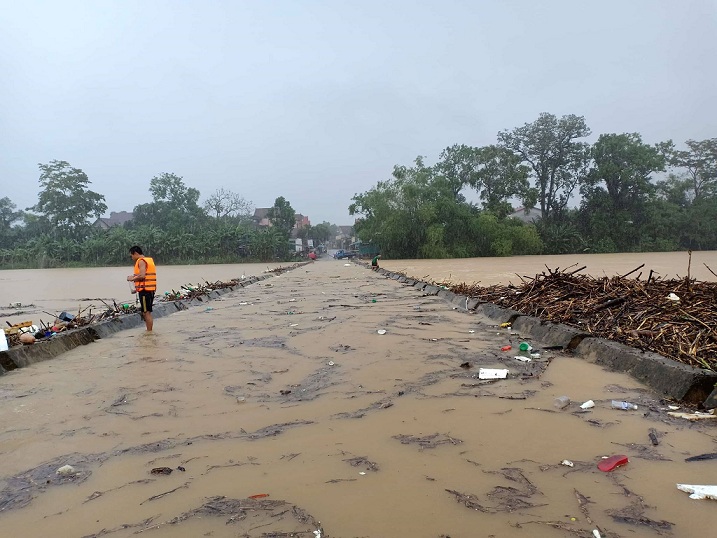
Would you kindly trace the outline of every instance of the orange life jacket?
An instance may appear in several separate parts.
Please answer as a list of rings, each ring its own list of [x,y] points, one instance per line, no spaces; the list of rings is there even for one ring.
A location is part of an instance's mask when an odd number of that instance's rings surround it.
[[[135,288],[137,292],[146,291],[156,291],[156,269],[155,264],[152,258],[144,256],[136,261],[134,268],[134,275],[140,275],[140,261],[144,261],[147,265],[145,275],[145,279],[140,281],[135,281]]]

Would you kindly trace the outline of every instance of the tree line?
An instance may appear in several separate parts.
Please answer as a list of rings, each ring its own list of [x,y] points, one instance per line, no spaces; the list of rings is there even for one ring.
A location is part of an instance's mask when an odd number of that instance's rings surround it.
[[[457,144],[442,150],[436,163],[428,166],[420,155],[410,166],[395,165],[392,177],[353,197],[349,212],[357,217],[355,228],[360,240],[379,243],[385,256],[397,258],[437,258],[590,252],[596,253],[717,249],[717,138],[686,141],[681,151],[671,140],[647,145],[638,133],[601,134],[592,145],[583,140],[592,134],[583,117],[574,115],[560,117],[544,112],[533,122],[514,129],[498,132],[496,144],[478,147]],[[510,217],[513,202],[536,209],[538,218],[529,224]],[[479,203],[468,202],[465,195],[473,192]]]
[[[149,190],[151,201],[135,206],[132,220],[120,226],[102,229],[91,225],[107,211],[104,196],[90,189],[91,182],[85,172],[62,160],[40,165],[38,202],[25,210],[19,210],[9,197],[0,198],[0,268],[127,265],[129,246],[137,244],[163,264],[232,263],[239,261],[289,261],[297,255],[289,240],[295,221],[295,211],[284,197],[278,197],[268,212],[271,227],[258,227],[253,219],[253,205],[238,194],[223,188],[217,190],[200,206],[200,190],[186,186],[182,177],[172,173],[163,173],[150,179]],[[337,226],[325,222],[314,226],[305,226],[298,231],[298,237],[323,242],[336,235]]]
[[[671,141],[646,144],[638,133],[601,134],[592,145],[584,140],[592,134],[582,116],[542,114],[532,123],[498,133],[496,143],[481,148],[458,144],[445,148],[431,166],[420,155],[409,166],[395,165],[391,177],[354,196],[348,210],[357,219],[354,227],[360,240],[378,245],[386,258],[436,258],[589,252],[596,253],[717,249],[717,139],[687,140],[681,150]],[[267,215],[273,226],[260,229],[252,219],[253,204],[232,191],[220,188],[199,205],[200,191],[187,186],[181,176],[165,172],[149,180],[150,200],[133,208],[133,221],[105,230],[91,226],[107,209],[104,196],[91,190],[88,175],[63,160],[39,165],[40,172],[37,204],[20,211],[9,197],[0,198],[0,268],[127,264],[127,247],[138,243],[164,264],[289,260],[295,255],[289,237],[295,222],[295,211],[284,197],[278,197]],[[299,237],[323,243],[336,236],[337,226],[326,222],[298,230]],[[533,209],[537,218],[529,223],[510,217],[516,204]]]

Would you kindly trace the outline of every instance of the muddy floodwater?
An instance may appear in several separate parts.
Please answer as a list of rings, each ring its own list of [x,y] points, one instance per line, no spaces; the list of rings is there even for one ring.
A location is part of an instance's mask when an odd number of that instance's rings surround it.
[[[351,263],[326,258],[226,295],[205,305],[157,319],[153,335],[135,328],[0,377],[0,536],[45,537],[366,537],[593,537],[597,528],[601,537],[713,536],[716,501],[691,499],[674,484],[717,484],[714,460],[685,462],[686,457],[717,452],[717,421],[690,422],[666,415],[669,403],[626,375],[609,372],[561,351],[544,349],[532,362],[516,361],[514,352],[523,338],[479,315],[460,312],[450,304]],[[545,269],[578,264],[594,275],[625,273],[642,264],[668,278],[687,275],[687,253],[382,262],[382,266],[429,279],[490,283],[514,281]],[[38,311],[66,310],[102,300],[131,301],[124,268],[0,272],[0,310],[13,301],[31,305],[13,319],[37,319]],[[212,281],[259,273],[267,266],[158,267],[160,291],[191,282]],[[717,267],[717,253],[693,253],[691,275],[704,280],[715,280],[703,264]],[[630,462],[608,473],[596,468],[604,456],[626,455]],[[509,369],[508,379],[480,380],[479,368]],[[612,399],[634,402],[638,410],[612,410]],[[553,401],[567,395],[572,403],[558,410]],[[587,399],[596,402],[592,409],[579,408]]]

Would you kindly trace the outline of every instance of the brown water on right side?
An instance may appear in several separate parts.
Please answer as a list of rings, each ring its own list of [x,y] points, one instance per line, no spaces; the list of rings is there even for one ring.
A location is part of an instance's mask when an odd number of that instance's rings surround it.
[[[605,537],[710,536],[714,529],[713,501],[695,501],[676,489],[675,483],[715,483],[714,461],[685,463],[686,456],[717,451],[717,430],[711,421],[692,423],[666,416],[667,403],[632,379],[562,353],[546,351],[533,363],[522,363],[499,349],[509,343],[515,349],[522,338],[480,316],[459,312],[445,302],[355,265],[325,259],[228,295],[206,305],[156,320],[154,335],[133,329],[0,377],[0,536],[176,537],[301,536],[313,538],[320,522],[324,537],[590,537],[597,527]],[[629,464],[608,474],[596,469],[602,455],[629,455]],[[476,374],[481,367],[509,368],[509,379],[487,383]],[[610,409],[612,398],[637,403],[638,412]],[[555,397],[569,395],[573,403],[563,411],[552,406]],[[75,468],[73,477],[61,478],[55,471],[67,463]],[[151,469],[166,466],[174,469],[170,476],[151,474]],[[578,405],[591,398],[597,406],[583,414]],[[660,443],[654,447],[647,434],[654,428]]]

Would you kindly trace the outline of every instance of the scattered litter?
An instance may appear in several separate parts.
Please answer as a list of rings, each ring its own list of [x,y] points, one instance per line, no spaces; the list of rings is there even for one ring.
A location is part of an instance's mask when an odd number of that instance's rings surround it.
[[[561,463],[561,465],[570,467],[574,467],[574,463],[572,461],[568,460],[563,460]]]
[[[526,342],[521,342],[519,346],[520,351],[522,351],[524,352],[532,350],[532,347]]]
[[[667,297],[670,301],[677,302],[681,301],[680,300],[680,297],[673,293],[670,293]]]
[[[657,446],[659,443],[656,430],[654,428],[650,428],[648,435],[650,439],[653,446]]]
[[[172,473],[173,471],[171,468],[167,467],[157,467],[159,468],[154,468],[151,470],[151,474],[159,474],[168,475]]]
[[[470,334],[474,334],[475,332],[475,330],[470,330],[468,331]]]
[[[518,360],[522,362],[530,362],[533,360],[529,357],[523,356],[514,356],[514,359]]]
[[[600,462],[597,465],[600,470],[604,472],[608,472],[613,470],[616,468],[627,464],[629,461],[628,457],[624,455],[614,455],[616,456],[607,457]]]
[[[629,402],[623,401],[612,400],[611,403],[612,408],[616,409],[627,410],[637,410],[638,406],[635,404]]]
[[[249,496],[248,498],[251,499],[257,499],[269,497],[269,494],[263,493],[259,494],[257,494]]]
[[[580,408],[584,410],[589,409],[595,407],[595,404],[593,400],[589,400],[580,405]]]
[[[349,267],[352,265],[348,263],[345,263],[344,265],[345,267]]]
[[[246,398],[244,397],[236,397],[237,403],[241,404],[246,402]]]
[[[600,533],[598,529],[594,529],[592,532],[594,538],[602,538]]]
[[[289,325],[291,326],[289,327],[297,327],[298,325],[298,323],[294,323]]]
[[[205,308],[204,312],[209,312],[214,310],[213,307],[209,307]]]
[[[460,364],[460,367],[465,369],[469,369],[471,366],[470,362],[462,362],[464,363]]]
[[[75,468],[70,465],[65,465],[56,470],[56,474],[57,474],[61,476],[71,476],[76,474]]]
[[[539,359],[541,356],[542,355],[538,352],[534,352],[529,354],[532,359]]]
[[[177,469],[178,470],[182,472],[186,472],[186,468],[182,466],[178,466]]]
[[[479,368],[479,379],[505,379],[509,371],[508,369],[501,369]]]
[[[383,335],[386,334],[387,331],[384,329],[381,329],[377,330],[377,332],[379,335]]]
[[[334,361],[328,361],[328,365],[330,366],[334,366],[335,365]]]
[[[240,302],[239,305],[247,305],[250,303],[246,302]]]
[[[676,410],[680,409],[680,406],[672,405],[668,405],[668,409],[672,411],[676,411]]]
[[[500,326],[502,328],[509,328],[511,327],[511,323],[507,322],[505,323],[501,323]]]
[[[567,407],[571,402],[570,398],[567,396],[560,396],[560,397],[554,399],[554,406],[559,409],[563,409]]]
[[[676,484],[678,490],[690,493],[690,498],[698,500],[707,499],[717,500],[717,486],[713,485],[698,485]]]
[[[366,475],[366,472],[362,472],[364,471],[358,473],[361,475]]]
[[[717,459],[717,453],[706,453],[708,454],[703,454],[686,458],[685,461],[688,462],[697,461],[701,461]]]
[[[511,347],[513,346],[507,345],[502,347],[501,346],[501,351],[507,351],[513,348]]]
[[[686,419],[690,421],[695,421],[705,419],[716,419],[717,415],[709,413],[699,412],[692,413],[676,412],[668,412],[667,415],[677,418],[682,418]]]
[[[317,529],[319,530],[313,531],[313,533],[315,536],[315,538],[322,538],[322,529]]]

